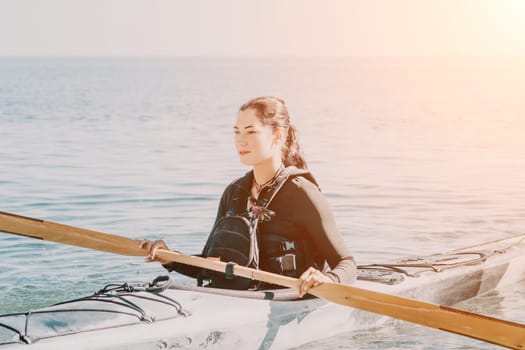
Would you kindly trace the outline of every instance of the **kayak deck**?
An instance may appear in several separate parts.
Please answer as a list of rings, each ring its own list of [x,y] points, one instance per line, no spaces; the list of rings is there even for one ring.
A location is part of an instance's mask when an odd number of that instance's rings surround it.
[[[112,285],[90,296],[58,304],[44,309],[0,316],[0,347],[8,349],[56,349],[57,345],[89,349],[137,349],[163,347],[198,349],[203,348],[234,348],[284,349],[343,332],[374,327],[388,321],[386,317],[334,304],[315,298],[298,299],[295,291],[287,289],[264,291],[239,291],[172,285],[162,291],[161,285],[165,280],[155,285],[135,287],[126,285]],[[525,234],[440,254],[409,258],[389,263],[360,266],[356,287],[404,296],[439,304],[451,305],[501,286],[525,280]]]

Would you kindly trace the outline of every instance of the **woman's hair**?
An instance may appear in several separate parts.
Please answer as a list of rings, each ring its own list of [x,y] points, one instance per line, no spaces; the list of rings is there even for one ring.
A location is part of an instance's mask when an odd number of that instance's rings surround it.
[[[282,155],[284,165],[287,166],[293,165],[301,169],[306,169],[307,165],[302,155],[301,149],[297,139],[297,132],[295,127],[290,123],[290,119],[288,111],[284,101],[282,99],[270,96],[262,96],[251,99],[240,107],[240,111],[244,111],[251,108],[255,110],[263,125],[268,125],[274,128],[283,127],[287,129],[287,135],[285,143],[283,146]]]

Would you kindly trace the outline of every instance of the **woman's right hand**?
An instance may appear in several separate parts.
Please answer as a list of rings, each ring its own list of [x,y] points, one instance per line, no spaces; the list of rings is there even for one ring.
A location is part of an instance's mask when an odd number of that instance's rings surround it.
[[[171,261],[161,259],[156,256],[158,250],[160,249],[169,250],[169,249],[166,243],[162,240],[158,240],[153,242],[149,240],[145,239],[141,240],[139,244],[139,248],[144,249],[148,251],[148,256],[145,258],[145,262],[155,262],[153,261],[159,262],[162,264],[166,264],[170,262]]]

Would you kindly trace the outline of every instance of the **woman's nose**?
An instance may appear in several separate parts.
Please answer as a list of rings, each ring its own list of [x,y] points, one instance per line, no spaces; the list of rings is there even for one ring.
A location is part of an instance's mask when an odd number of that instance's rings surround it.
[[[245,136],[241,135],[237,135],[236,140],[236,141],[239,146],[246,146],[247,144],[247,140]]]

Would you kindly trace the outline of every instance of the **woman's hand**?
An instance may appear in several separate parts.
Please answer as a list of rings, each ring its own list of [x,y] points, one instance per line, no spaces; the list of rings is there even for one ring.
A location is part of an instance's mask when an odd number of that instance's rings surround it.
[[[321,284],[325,282],[332,282],[334,281],[320,271],[310,266],[299,278],[300,282],[299,291],[299,296],[302,297],[308,292],[308,290]]]
[[[148,255],[145,259],[146,262],[152,262],[156,261],[162,263],[160,264],[165,264],[170,262],[171,261],[164,260],[156,256],[158,250],[160,249],[169,250],[169,249],[166,243],[162,240],[158,240],[154,242],[145,239],[141,241],[140,240],[139,247],[148,251]]]

